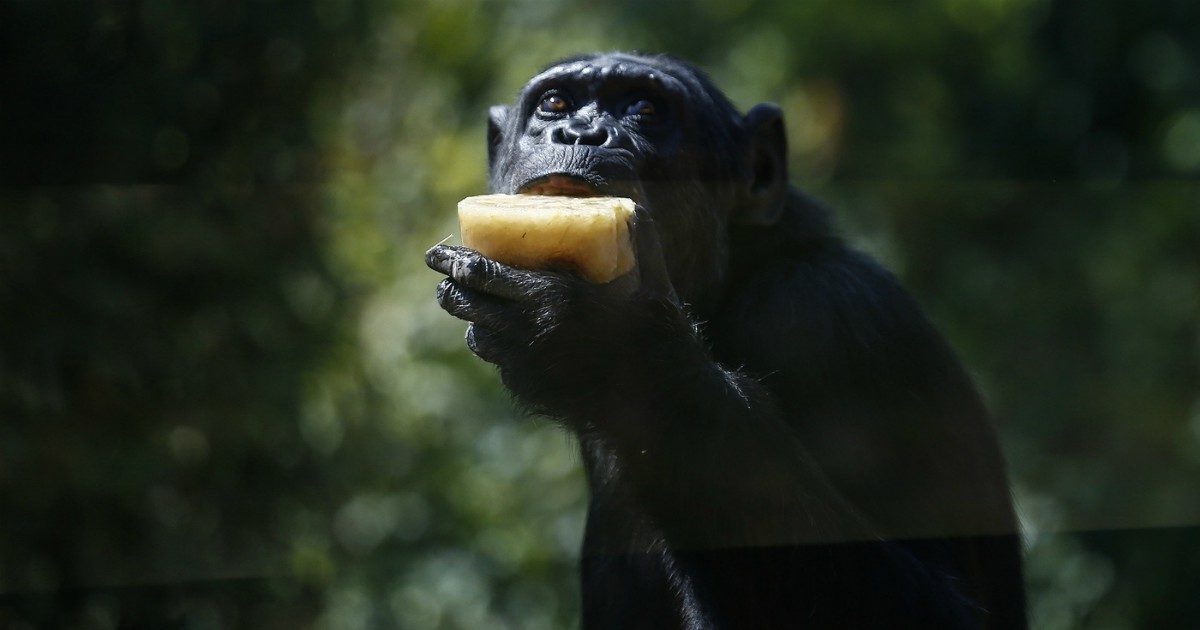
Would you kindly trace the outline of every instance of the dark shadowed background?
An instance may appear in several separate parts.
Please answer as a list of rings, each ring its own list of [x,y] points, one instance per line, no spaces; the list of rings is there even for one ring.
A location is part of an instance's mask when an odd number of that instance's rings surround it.
[[[897,271],[960,351],[995,410],[1025,531],[1032,619],[1037,627],[1164,627],[1200,617],[1200,122],[1200,5],[1192,0],[996,0],[701,2],[266,0],[62,2],[11,0],[0,5],[0,521],[0,625],[5,627],[372,628],[560,628],[577,623],[576,557],[585,491],[572,443],[555,426],[516,413],[492,369],[470,355],[462,342],[463,325],[438,310],[422,251],[455,231],[454,204],[485,187],[485,106],[510,101],[526,78],[554,58],[585,50],[671,51],[706,68],[741,108],[773,100],[787,112],[794,180],[837,207],[842,230]]]

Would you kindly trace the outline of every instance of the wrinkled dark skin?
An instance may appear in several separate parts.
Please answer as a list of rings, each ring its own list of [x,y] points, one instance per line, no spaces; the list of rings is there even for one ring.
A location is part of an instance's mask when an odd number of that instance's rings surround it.
[[[488,141],[492,192],[628,196],[639,204],[633,232],[638,268],[608,284],[588,284],[568,269],[516,270],[466,248],[440,245],[426,253],[429,267],[447,276],[436,288],[440,306],[468,323],[467,347],[498,368],[504,383],[524,406],[557,419],[579,438],[591,494],[582,563],[584,628],[1019,627],[1025,624],[1020,552],[1004,467],[988,415],[952,352],[890,273],[845,245],[828,226],[827,210],[788,184],[783,116],[773,105],[758,105],[742,116],[698,70],[669,57],[604,54],[564,60],[530,80],[513,107],[492,107]]]

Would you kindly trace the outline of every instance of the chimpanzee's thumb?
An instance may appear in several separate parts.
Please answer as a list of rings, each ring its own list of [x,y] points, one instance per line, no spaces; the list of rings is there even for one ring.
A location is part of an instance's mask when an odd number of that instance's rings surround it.
[[[636,209],[631,229],[638,274],[642,291],[655,295],[663,296],[674,302],[678,301],[668,270],[656,227],[649,211],[639,205]]]

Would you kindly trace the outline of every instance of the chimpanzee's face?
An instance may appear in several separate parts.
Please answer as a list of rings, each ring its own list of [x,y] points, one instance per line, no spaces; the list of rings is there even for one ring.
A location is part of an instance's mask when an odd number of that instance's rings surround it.
[[[712,105],[712,98],[697,86],[693,71],[654,59],[622,55],[599,55],[560,63],[535,76],[523,89],[514,107],[493,107],[489,133],[490,185],[493,192],[578,196],[607,195],[629,197],[649,211],[657,226],[673,279],[684,296],[690,285],[710,284],[720,276],[724,263],[725,222],[731,203],[728,186],[721,186],[738,167],[722,152],[710,147],[734,144],[727,139],[737,135],[737,117]]]

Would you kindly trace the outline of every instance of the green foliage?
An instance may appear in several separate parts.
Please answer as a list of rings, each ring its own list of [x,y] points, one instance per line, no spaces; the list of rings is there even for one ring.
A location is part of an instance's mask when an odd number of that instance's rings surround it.
[[[526,78],[556,57],[589,50],[669,51],[704,66],[742,109],[772,99],[787,113],[794,179],[835,206],[844,231],[898,272],[972,367],[996,412],[1026,529],[1032,614],[1038,626],[1155,626],[1199,612],[1187,587],[1200,572],[1194,527],[1200,520],[1194,480],[1200,472],[1200,256],[1200,7],[1173,0],[1139,3],[1034,0],[586,2],[575,0],[400,2],[377,0],[236,3],[10,3],[0,9],[1,77],[19,88],[0,105],[0,318],[0,625],[271,627],[566,627],[578,616],[575,570],[585,497],[574,448],[563,431],[516,411],[491,369],[465,351],[461,324],[438,310],[422,251],[454,231],[454,202],[484,189],[484,113],[488,104],[509,101]]]

